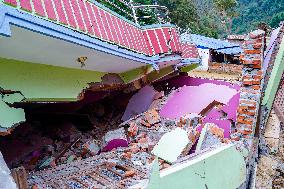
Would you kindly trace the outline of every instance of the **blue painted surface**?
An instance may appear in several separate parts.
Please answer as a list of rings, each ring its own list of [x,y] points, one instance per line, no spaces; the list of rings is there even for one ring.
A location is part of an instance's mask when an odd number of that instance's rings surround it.
[[[176,28],[176,26],[172,24],[151,24],[153,25],[141,26],[141,29],[150,29],[159,28],[168,27],[172,27]]]
[[[231,43],[224,40],[217,39],[206,37],[201,35],[193,34],[189,34],[185,33],[181,35],[182,42],[183,41],[184,41],[192,43],[198,46],[197,47],[197,48],[204,49],[211,49],[215,50],[220,53],[227,54],[239,54],[243,52],[242,48],[237,44]]]
[[[237,54],[241,54],[243,51],[244,50],[240,47],[234,47],[230,48],[218,49],[216,51],[220,53],[227,54],[233,54],[231,55]]]
[[[188,65],[193,64],[197,64],[201,65],[201,59],[199,58],[194,58],[190,59],[184,59],[181,61],[182,62],[177,65],[179,66]]]

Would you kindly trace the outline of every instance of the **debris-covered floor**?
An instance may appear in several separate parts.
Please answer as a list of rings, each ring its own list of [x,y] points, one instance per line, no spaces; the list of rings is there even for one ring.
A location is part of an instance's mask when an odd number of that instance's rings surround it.
[[[155,161],[157,155],[160,170],[165,170],[171,167],[191,160],[203,154],[233,142],[230,136],[235,132],[236,115],[240,96],[240,86],[225,81],[196,78],[185,76],[179,76],[172,79],[158,83],[153,86],[144,86],[133,95],[123,96],[119,93],[103,99],[82,108],[80,112],[90,112],[91,126],[83,126],[66,119],[59,122],[57,118],[38,121],[33,120],[18,127],[12,135],[1,138],[0,148],[6,161],[10,168],[23,167],[27,172],[27,186],[36,188],[145,188],[149,183]],[[14,174],[22,174],[15,168]],[[239,150],[243,151],[244,146],[239,146]],[[245,178],[245,174],[240,177]]]
[[[256,181],[256,188],[259,189],[265,188],[268,189],[280,189],[284,188],[284,134],[284,130],[283,125],[274,111],[272,111],[269,117],[267,125],[265,129],[263,139],[262,137],[263,142],[261,147],[262,149],[260,156],[257,168]]]

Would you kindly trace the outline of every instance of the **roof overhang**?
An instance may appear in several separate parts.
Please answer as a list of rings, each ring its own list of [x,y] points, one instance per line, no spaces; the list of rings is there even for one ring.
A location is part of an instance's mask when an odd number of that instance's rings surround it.
[[[118,47],[117,45],[111,44],[89,36],[83,33],[80,33],[68,28],[28,14],[19,11],[8,6],[2,5],[0,8],[0,43],[5,45],[0,45],[0,57],[30,62],[64,67],[91,70],[103,72],[108,72],[119,73],[147,65],[151,65],[155,68],[159,67],[154,63],[160,58],[157,56],[151,57]],[[83,67],[76,61],[80,57],[87,57],[85,64]]]

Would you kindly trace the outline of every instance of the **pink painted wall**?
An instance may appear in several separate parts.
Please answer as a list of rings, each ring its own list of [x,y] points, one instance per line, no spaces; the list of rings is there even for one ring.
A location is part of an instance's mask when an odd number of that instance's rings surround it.
[[[200,110],[214,99],[221,102],[226,102],[225,105],[220,109],[228,114],[226,119],[221,119],[222,114],[215,109],[208,113],[206,117],[204,118],[203,123],[216,123],[219,127],[224,129],[224,134],[226,138],[230,138],[231,128],[231,124],[230,120],[236,122],[237,109],[239,104],[240,94],[240,86],[236,84],[232,84],[228,82],[215,80],[195,78],[184,76],[179,76],[168,81],[167,80],[169,88],[176,87],[182,87],[180,91],[174,95],[162,109],[161,114],[162,117],[168,117],[173,118],[181,116],[186,113],[191,113],[200,111]],[[205,84],[211,84],[209,85],[204,85],[207,87],[201,87]],[[227,92],[231,90],[230,89],[236,92]]]
[[[211,103],[214,101],[217,101],[227,105],[232,97],[238,93],[238,91],[227,86],[223,85],[218,85],[211,83],[205,83],[198,86],[185,86],[176,91],[173,95],[164,106],[161,110],[160,114],[162,117],[169,118],[173,119],[178,118],[186,114],[194,113],[198,114]]]

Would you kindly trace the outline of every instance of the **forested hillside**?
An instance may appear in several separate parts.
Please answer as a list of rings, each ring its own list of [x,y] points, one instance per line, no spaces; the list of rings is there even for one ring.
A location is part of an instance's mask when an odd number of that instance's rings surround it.
[[[237,12],[238,11],[239,12],[239,16],[234,19],[233,22],[233,28],[232,28],[234,33],[245,33],[256,28],[257,25],[262,22],[269,24],[272,27],[276,27],[278,26],[280,21],[284,19],[284,0],[238,0]]]

